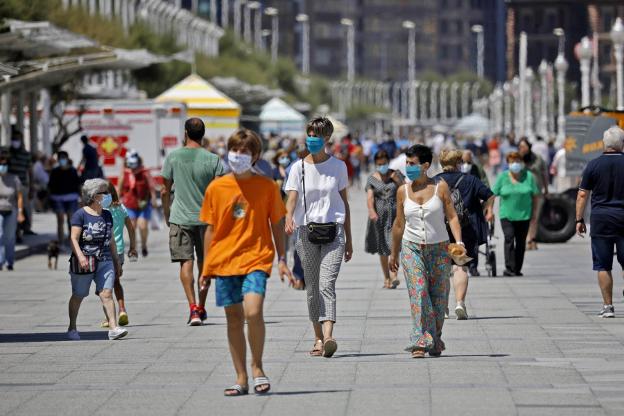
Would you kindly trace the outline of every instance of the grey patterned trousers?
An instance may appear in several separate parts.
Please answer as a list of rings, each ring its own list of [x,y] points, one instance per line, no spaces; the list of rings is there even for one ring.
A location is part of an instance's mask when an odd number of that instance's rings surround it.
[[[343,226],[339,223],[336,238],[333,243],[318,245],[309,242],[306,227],[299,227],[297,231],[296,249],[301,259],[304,271],[304,277],[307,293],[307,300],[310,322],[336,321],[336,299],[335,284],[339,273],[345,250],[345,235]]]

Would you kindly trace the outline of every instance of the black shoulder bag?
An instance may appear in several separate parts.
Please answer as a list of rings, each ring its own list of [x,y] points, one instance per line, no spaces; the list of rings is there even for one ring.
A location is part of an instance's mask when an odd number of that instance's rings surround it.
[[[311,243],[320,245],[323,244],[331,243],[335,240],[337,232],[337,223],[323,223],[307,222],[307,207],[305,185],[305,163],[302,158],[302,176],[303,188],[304,210],[305,208],[304,216],[308,233],[308,239]]]

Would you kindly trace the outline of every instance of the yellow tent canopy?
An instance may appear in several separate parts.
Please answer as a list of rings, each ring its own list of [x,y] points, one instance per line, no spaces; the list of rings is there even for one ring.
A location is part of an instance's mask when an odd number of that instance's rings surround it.
[[[239,127],[239,120],[241,112],[241,108],[239,104],[220,91],[207,81],[193,73],[164,92],[155,99],[158,102],[177,102],[184,103],[187,107],[187,115],[191,117],[198,117],[204,120],[209,135],[221,134],[225,135],[229,134]]]

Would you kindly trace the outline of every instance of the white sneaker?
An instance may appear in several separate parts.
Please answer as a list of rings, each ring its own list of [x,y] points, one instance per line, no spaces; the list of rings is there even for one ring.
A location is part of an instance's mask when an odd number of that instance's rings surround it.
[[[81,339],[80,336],[79,332],[76,330],[69,330],[67,333],[67,338],[70,340],[74,341],[78,341]]]
[[[462,303],[458,303],[455,309],[455,313],[457,318],[457,320],[467,320],[468,318],[467,310],[463,302]]]
[[[119,339],[125,337],[128,333],[129,332],[125,329],[120,327],[115,327],[117,328],[108,331],[108,334],[109,340],[114,340]]]

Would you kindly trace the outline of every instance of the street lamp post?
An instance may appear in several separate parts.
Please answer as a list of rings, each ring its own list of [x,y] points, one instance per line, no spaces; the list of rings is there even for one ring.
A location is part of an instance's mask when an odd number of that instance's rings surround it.
[[[226,29],[229,25],[229,4],[230,0],[222,0],[221,5],[221,26]]]
[[[233,6],[234,10],[233,24],[234,26],[234,33],[237,38],[241,38],[241,5],[243,8],[246,1],[247,0],[234,0]]]
[[[591,96],[590,89],[590,71],[591,59],[593,54],[591,42],[588,37],[583,37],[581,40],[578,51],[580,63],[581,79],[581,107],[586,107],[590,105]]]
[[[353,82],[355,77],[355,61],[354,28],[354,24],[353,20],[346,18],[342,18],[340,22],[342,25],[346,27],[347,31],[347,79],[349,82]]]
[[[439,82],[432,82],[430,89],[430,117],[433,122],[437,122],[438,118],[438,100]]]
[[[410,92],[409,101],[409,109],[410,121],[411,119],[414,123],[416,119],[416,105],[415,79],[415,52],[416,48],[415,43],[415,25],[413,21],[406,20],[402,23],[402,27],[408,30],[408,52],[407,56],[408,62],[408,81],[410,85],[409,94]]]
[[[624,110],[624,25],[621,18],[618,17],[615,22],[610,33],[610,36],[613,43],[615,59],[616,61],[616,82],[617,110]]]
[[[469,101],[470,87],[470,83],[466,82],[462,84],[461,97],[461,113],[460,117],[464,117],[468,115],[469,111]]]
[[[304,75],[308,75],[310,70],[309,63],[309,20],[308,15],[304,14],[300,14],[295,17],[297,22],[301,23],[302,31],[302,39],[301,60],[302,72]]]
[[[272,62],[275,63],[277,62],[278,54],[279,30],[278,11],[275,7],[270,7],[265,10],[265,14],[271,17],[271,54]]]
[[[424,123],[427,119],[427,89],[429,85],[429,83],[425,81],[421,83],[419,87],[420,89],[419,93],[420,97],[420,121]]]
[[[557,141],[559,145],[562,145],[565,138],[565,116],[564,112],[565,92],[564,90],[565,86],[565,75],[568,68],[568,64],[562,52],[560,53],[555,60],[555,65],[557,82],[558,96],[558,106],[557,129]]]
[[[539,133],[542,137],[547,138],[548,136],[548,86],[547,82],[548,70],[548,65],[546,61],[542,60],[538,69],[540,77],[541,94],[540,95],[540,112],[539,129]]]
[[[520,136],[524,136],[526,123],[525,116],[526,107],[525,100],[526,97],[525,92],[526,77],[527,49],[527,35],[525,32],[521,32],[519,40],[519,67],[518,104],[517,108],[518,118],[518,124],[516,127],[516,133]]]
[[[510,83],[506,81],[503,85],[503,116],[504,120],[503,125],[503,133],[510,133],[512,126],[511,108]]]
[[[440,121],[442,122],[446,122],[447,120],[447,95],[449,84],[446,82],[442,82],[440,86]]]
[[[482,25],[473,25],[471,29],[474,34],[475,32],[477,39],[477,74],[479,78],[484,78],[484,30]]]
[[[261,34],[262,30],[261,25],[262,27],[262,14],[260,9],[261,5],[258,1],[253,1],[247,4],[247,8],[254,11],[254,19],[253,42],[255,46],[256,50],[261,50],[262,46],[262,36]],[[251,42],[251,38],[249,41]]]
[[[249,3],[244,2],[243,5],[244,12],[243,15],[243,27],[244,25],[243,32],[243,40],[247,43],[251,43],[251,12],[250,3]]]
[[[528,67],[526,70],[525,81],[526,79],[526,90],[522,93],[526,94],[525,98],[526,110],[526,122],[525,135],[530,139],[532,139],[534,135],[533,125],[534,121],[533,112],[533,88],[534,74],[532,68]]]
[[[457,120],[458,116],[458,91],[460,87],[459,83],[455,82],[454,81],[451,85],[450,90],[450,116],[453,121]]]

